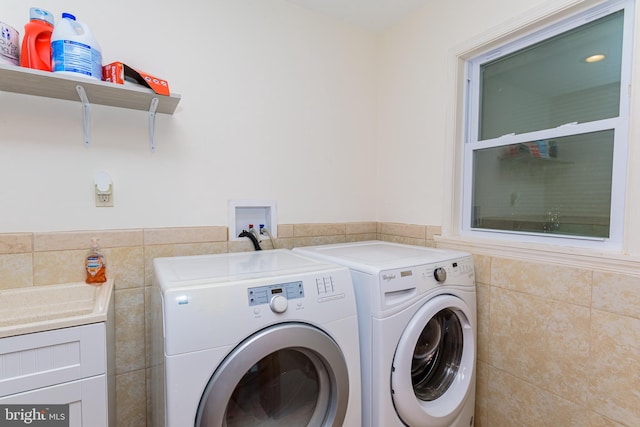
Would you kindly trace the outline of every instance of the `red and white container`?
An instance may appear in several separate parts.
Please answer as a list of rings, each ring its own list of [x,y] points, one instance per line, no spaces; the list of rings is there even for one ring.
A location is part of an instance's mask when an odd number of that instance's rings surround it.
[[[51,13],[43,9],[32,7],[30,10],[30,20],[25,26],[25,32],[22,44],[22,50],[20,58],[20,66],[47,71],[51,71],[51,36],[54,29],[54,19]]]

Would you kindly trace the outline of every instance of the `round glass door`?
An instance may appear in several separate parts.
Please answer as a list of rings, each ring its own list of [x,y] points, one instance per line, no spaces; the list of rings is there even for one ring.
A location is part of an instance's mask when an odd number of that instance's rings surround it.
[[[394,358],[391,379],[393,402],[399,416],[407,425],[440,427],[448,426],[461,410],[466,397],[469,392],[475,364],[475,335],[470,308],[460,299],[450,295],[440,295],[426,302],[416,313],[406,327],[399,341]]]
[[[288,425],[307,426],[311,422],[317,407],[328,407],[328,393],[321,394],[320,381],[325,372],[318,372],[316,367],[319,361],[313,354],[291,349],[285,349],[270,354],[254,364],[240,380],[233,392],[226,409],[223,425],[230,427],[242,427],[256,425],[265,426]]]
[[[203,394],[195,423],[195,427],[310,426],[326,426],[341,425],[346,413],[349,386],[346,363],[338,346],[329,336],[317,329],[305,324],[280,324],[262,331],[248,339],[230,353],[211,378]]]
[[[414,349],[411,370],[411,377],[414,391],[417,398],[423,401],[432,401],[442,396],[448,389],[458,373],[462,356],[464,342],[460,320],[452,309],[446,308],[435,314],[428,322],[420,334]]]

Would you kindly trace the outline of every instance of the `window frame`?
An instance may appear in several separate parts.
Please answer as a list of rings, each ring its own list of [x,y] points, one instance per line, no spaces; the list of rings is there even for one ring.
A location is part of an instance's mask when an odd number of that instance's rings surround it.
[[[635,4],[634,0],[610,0],[524,34],[507,39],[498,46],[479,52],[464,61],[464,111],[462,151],[462,191],[460,207],[460,235],[465,237],[497,239],[501,240],[603,249],[621,249],[623,244],[626,186],[630,122],[630,88],[631,82]],[[473,151],[480,149],[545,139],[593,132],[607,129],[614,129],[614,145],[609,238],[499,230],[472,228]],[[617,117],[590,122],[564,125],[554,128],[512,135],[511,134],[485,140],[479,140],[480,87],[481,83],[480,70],[482,65],[529,46],[623,9],[624,19],[620,89],[620,102],[619,113]]]

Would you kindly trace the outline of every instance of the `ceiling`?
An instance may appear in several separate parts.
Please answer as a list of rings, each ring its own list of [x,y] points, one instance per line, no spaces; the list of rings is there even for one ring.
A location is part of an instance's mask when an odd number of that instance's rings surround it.
[[[369,30],[378,32],[398,22],[408,15],[412,12],[425,6],[430,0],[286,0],[289,2],[308,9],[338,18],[356,26]]]

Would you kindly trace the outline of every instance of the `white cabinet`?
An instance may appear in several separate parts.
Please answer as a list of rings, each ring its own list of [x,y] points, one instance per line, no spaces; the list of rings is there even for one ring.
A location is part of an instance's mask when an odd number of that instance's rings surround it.
[[[115,426],[115,422],[109,422],[106,390],[107,388],[105,374],[94,377],[70,382],[20,393],[0,398],[0,404],[40,405],[44,404],[48,405],[69,404],[69,427],[98,427]]]
[[[108,321],[9,337],[0,339],[0,404],[42,405],[69,404],[70,427],[102,427],[115,426],[115,405],[114,375],[112,363],[114,346],[113,339],[113,327],[110,315]]]

